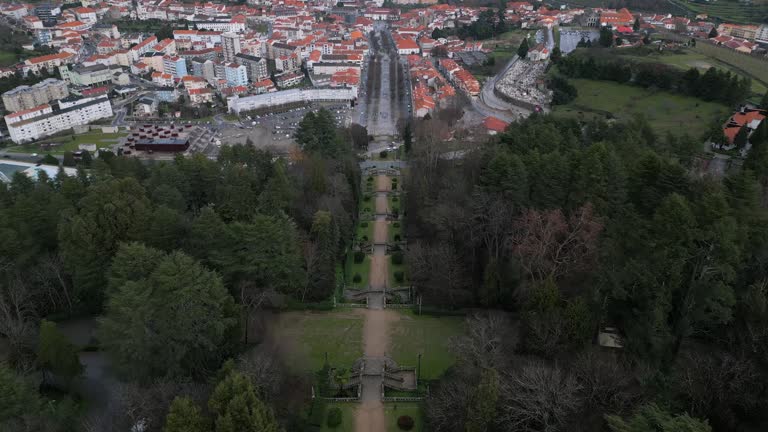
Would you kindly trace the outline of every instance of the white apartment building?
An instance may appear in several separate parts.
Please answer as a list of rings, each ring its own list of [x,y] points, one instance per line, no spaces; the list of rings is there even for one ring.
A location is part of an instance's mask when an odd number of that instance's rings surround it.
[[[353,90],[349,88],[328,89],[312,88],[306,89],[293,89],[253,96],[243,97],[234,96],[228,99],[228,111],[234,113],[239,113],[242,111],[249,111],[302,102],[307,103],[315,101],[347,102],[356,99]]]
[[[240,37],[238,34],[228,32],[221,35],[223,52],[223,57],[225,62],[231,62],[235,61],[235,56],[241,52],[241,48]]]
[[[113,116],[111,104],[107,96],[101,96],[96,98],[66,99],[59,101],[58,110],[53,110],[50,106],[45,105],[29,112],[24,112],[5,117],[11,139],[14,143],[23,143],[33,141],[71,128],[75,126],[88,124],[96,120]]]
[[[29,86],[23,85],[15,88],[3,94],[2,99],[6,110],[12,112],[31,109],[46,104],[51,101],[64,98],[69,95],[68,87],[65,81],[49,78],[39,83]]]
[[[768,24],[762,24],[758,29],[756,33],[755,39],[761,42],[768,43]]]
[[[244,22],[239,22],[226,20],[224,21],[192,21],[189,23],[199,30],[205,30],[221,32],[231,32],[240,33],[244,31],[246,27]]]
[[[237,86],[248,86],[248,80],[247,69],[245,65],[240,65],[234,62],[226,65],[225,70],[225,77],[228,86],[232,87]]]

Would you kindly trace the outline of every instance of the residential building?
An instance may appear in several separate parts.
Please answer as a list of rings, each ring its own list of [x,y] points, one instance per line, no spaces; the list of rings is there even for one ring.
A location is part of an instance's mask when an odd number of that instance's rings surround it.
[[[233,63],[228,63],[225,68],[225,77],[228,86],[248,86],[248,74],[246,66],[241,64]]]
[[[163,70],[165,73],[172,74],[176,78],[181,78],[184,76],[188,75],[186,62],[183,58],[179,57],[174,57],[165,56],[163,59]]]
[[[233,33],[228,32],[221,35],[222,42],[223,56],[225,62],[231,62],[235,61],[235,56],[241,52],[240,35]]]
[[[64,98],[70,95],[66,81],[50,78],[31,86],[21,85],[1,95],[6,111],[13,112],[30,109],[47,103],[51,101]]]
[[[298,103],[321,102],[348,102],[355,99],[352,89],[346,88],[327,89],[313,88],[307,89],[292,89],[253,96],[243,97],[233,96],[227,100],[228,106],[228,110],[233,113],[239,113],[245,111],[249,111],[275,107]]]
[[[51,72],[56,68],[74,61],[75,55],[69,52],[59,52],[59,53],[30,58],[26,60],[23,65],[23,70],[27,73],[31,72],[38,75],[43,68]]]
[[[113,114],[110,102],[106,96],[95,98],[86,98],[69,100],[65,99],[61,100],[55,110],[49,105],[44,105],[28,112],[24,111],[6,116],[5,118],[11,140],[16,143],[23,143],[33,141],[71,128],[75,126],[88,124],[98,119],[111,117]]]
[[[101,64],[97,64],[92,66],[84,66],[76,65],[71,67],[63,66],[59,68],[59,72],[64,80],[75,86],[95,86],[112,83],[111,82],[115,74],[122,73],[123,69],[119,66],[115,65],[111,66],[106,66]]]
[[[203,77],[206,81],[210,81],[215,79],[215,72],[214,63],[210,59],[194,58],[192,61],[192,75],[199,77]]]
[[[248,77],[251,82],[257,82],[269,77],[267,61],[265,58],[239,53],[235,57],[234,61],[247,67]]]

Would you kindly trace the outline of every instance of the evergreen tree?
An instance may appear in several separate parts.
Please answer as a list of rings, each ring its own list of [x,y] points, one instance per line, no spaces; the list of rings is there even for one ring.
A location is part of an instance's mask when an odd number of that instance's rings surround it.
[[[270,408],[258,398],[251,382],[242,374],[235,372],[231,372],[217,385],[209,401],[209,410],[216,415],[216,432],[277,432],[281,430]]]
[[[187,397],[181,397],[177,396],[173,401],[166,417],[163,432],[208,432],[205,419],[202,415],[201,410],[193,400]]]
[[[715,27],[713,25],[713,27],[710,31],[708,35],[708,38],[715,38],[719,35]]]
[[[180,252],[174,252],[151,264],[136,280],[129,280],[116,288],[109,297],[104,317],[100,319],[98,334],[103,347],[110,357],[116,369],[124,375],[144,379],[160,376],[198,376],[215,364],[226,351],[226,345],[236,337],[237,311],[233,300],[217,274],[206,269],[190,257]],[[122,261],[114,260],[113,266],[122,266]],[[124,253],[118,256],[122,259],[128,255]]]
[[[640,30],[641,26],[640,19],[638,15],[635,20],[633,26],[633,30],[634,32],[638,32]]]
[[[6,363],[0,361],[0,425],[7,424],[6,422],[21,418],[21,416],[27,413],[36,413],[40,403],[37,393],[32,383],[17,375],[14,372]]]
[[[330,212],[320,210],[315,213],[311,230],[311,235],[315,250],[314,249],[315,258],[312,264],[312,268],[308,268],[308,294],[311,299],[319,300],[326,298],[334,292],[336,281],[335,266],[338,254],[339,236],[338,229],[333,220]]]
[[[40,330],[38,343],[37,356],[38,364],[45,371],[49,371],[54,375],[65,379],[68,383],[83,372],[83,367],[80,363],[78,356],[77,350],[58,329],[55,323],[46,320],[42,320],[40,324]]]
[[[413,136],[411,123],[407,122],[404,129],[403,136],[404,149],[406,154],[410,153],[412,145]]]
[[[768,90],[762,98],[760,104],[760,108],[765,109],[763,110],[768,110]],[[762,122],[760,123],[764,123],[766,122]]]
[[[495,413],[499,396],[500,386],[500,382],[498,374],[495,369],[486,369],[481,372],[480,380],[478,384],[471,394],[467,406],[467,421],[464,428],[465,432],[485,432],[492,421]]]
[[[527,55],[529,48],[528,39],[524,38],[521,42],[517,51],[517,54],[519,58],[524,59],[528,56]]]
[[[733,142],[737,149],[742,149],[748,143],[749,131],[748,127],[744,124],[739,130],[735,136]]]
[[[599,40],[599,44],[604,47],[609,47],[613,46],[614,40],[614,36],[613,29],[609,26],[604,26],[600,28]]]

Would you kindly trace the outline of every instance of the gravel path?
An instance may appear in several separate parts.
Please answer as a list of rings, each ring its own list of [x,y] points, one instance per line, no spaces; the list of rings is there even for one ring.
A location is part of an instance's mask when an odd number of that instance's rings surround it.
[[[399,319],[399,314],[393,311],[383,309],[383,296],[380,292],[369,296],[369,308],[364,311],[365,318],[363,330],[364,356],[378,358],[385,356],[389,347],[390,326]],[[363,383],[361,398],[361,404],[355,412],[355,431],[360,432],[386,432],[386,421],[384,407],[381,398],[381,379],[377,377],[366,377]],[[387,284],[388,272],[385,245],[374,246],[374,250],[371,260],[369,283],[372,290],[380,290],[385,288]],[[376,219],[374,229],[374,243],[385,243],[387,239],[388,225],[386,220],[387,206],[387,193],[378,193],[376,199]],[[380,192],[390,191],[391,181],[389,177],[379,175],[376,179],[376,189]]]

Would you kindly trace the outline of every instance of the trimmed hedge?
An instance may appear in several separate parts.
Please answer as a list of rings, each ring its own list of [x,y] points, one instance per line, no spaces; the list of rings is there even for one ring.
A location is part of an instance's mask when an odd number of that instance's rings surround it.
[[[399,429],[407,431],[412,430],[415,424],[415,423],[412,417],[405,415],[398,417],[397,424]]]

